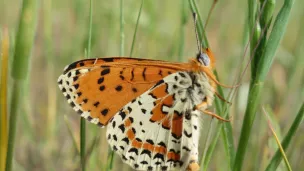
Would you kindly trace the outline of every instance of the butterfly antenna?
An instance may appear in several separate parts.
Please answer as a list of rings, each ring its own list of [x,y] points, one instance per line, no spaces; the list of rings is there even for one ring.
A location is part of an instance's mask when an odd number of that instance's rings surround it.
[[[200,55],[201,51],[201,44],[199,40],[197,28],[197,14],[195,12],[193,13],[194,25],[196,38],[197,42],[198,52]]]

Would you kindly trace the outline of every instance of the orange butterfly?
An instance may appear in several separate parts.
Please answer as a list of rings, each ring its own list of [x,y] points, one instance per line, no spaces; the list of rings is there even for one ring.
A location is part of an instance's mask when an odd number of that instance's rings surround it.
[[[199,117],[203,114],[211,115],[221,120],[227,121],[206,109],[213,103],[216,85],[221,85],[216,79],[212,72],[214,64],[214,58],[212,52],[207,48],[200,51],[195,59],[191,59],[188,63],[179,63],[156,60],[116,57],[80,60],[69,65],[64,69],[64,73],[59,77],[58,82],[60,89],[73,109],[78,112],[80,116],[101,127],[107,126],[107,138],[108,142],[112,148],[122,159],[126,163],[136,170],[170,170],[175,169],[184,170],[187,168],[193,170],[198,170],[198,150],[200,127]]]

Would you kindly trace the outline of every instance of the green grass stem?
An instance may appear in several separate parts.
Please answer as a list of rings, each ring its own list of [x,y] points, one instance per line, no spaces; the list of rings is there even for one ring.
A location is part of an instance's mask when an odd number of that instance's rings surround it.
[[[22,106],[22,102],[21,100],[22,96],[22,92],[25,85],[25,82],[27,78],[30,59],[32,47],[34,41],[34,37],[36,32],[36,23],[38,8],[38,4],[37,0],[24,0],[22,4],[22,9],[19,21],[19,25],[16,39],[15,52],[13,60],[12,71],[13,83],[12,90],[12,94],[10,106],[9,132],[8,147],[6,163],[6,171],[12,171],[12,163],[14,150],[14,146],[16,133],[17,119],[19,113],[20,106]]]
[[[86,169],[86,119],[82,118],[80,120],[80,155],[81,161],[82,171],[85,171]],[[88,37],[89,35],[88,40],[86,58],[89,58],[91,54],[91,48],[92,30],[92,20],[93,6],[93,2],[94,1],[90,0],[89,17],[89,18]]]

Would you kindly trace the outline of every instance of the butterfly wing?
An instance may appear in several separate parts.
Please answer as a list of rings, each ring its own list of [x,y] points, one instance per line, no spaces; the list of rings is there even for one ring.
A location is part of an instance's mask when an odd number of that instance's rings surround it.
[[[198,152],[199,122],[199,112],[192,108],[196,103],[201,102],[205,95],[203,93],[197,92],[199,99],[189,97],[189,87],[193,92],[198,87],[193,87],[193,80],[187,72],[176,72],[159,81],[152,87],[141,95],[127,104],[111,119],[107,129],[107,138],[110,145],[121,157],[121,159],[135,169],[140,170],[167,170],[178,169],[183,170],[188,166],[191,160],[197,161]]]
[[[63,74],[58,79],[59,87],[67,99],[68,103],[83,117],[91,122],[101,126],[106,125],[111,118],[124,106],[130,101],[143,93],[153,86],[157,82],[166,76],[181,70],[186,70],[188,66],[186,64],[165,62],[163,61],[131,58],[123,58],[107,58],[87,59],[75,62],[65,68]]]

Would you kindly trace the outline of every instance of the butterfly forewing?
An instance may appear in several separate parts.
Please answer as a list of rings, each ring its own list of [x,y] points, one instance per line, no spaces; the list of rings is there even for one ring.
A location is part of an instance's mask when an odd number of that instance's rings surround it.
[[[89,59],[76,62],[66,67],[63,75],[60,76],[58,80],[59,86],[61,90],[74,110],[90,121],[101,126],[106,125],[111,118],[126,104],[149,89],[158,81],[164,77],[177,71],[177,68],[172,68],[170,63],[163,63],[161,68],[159,65],[162,62],[155,60],[147,60],[131,58],[101,58],[99,59]]]

